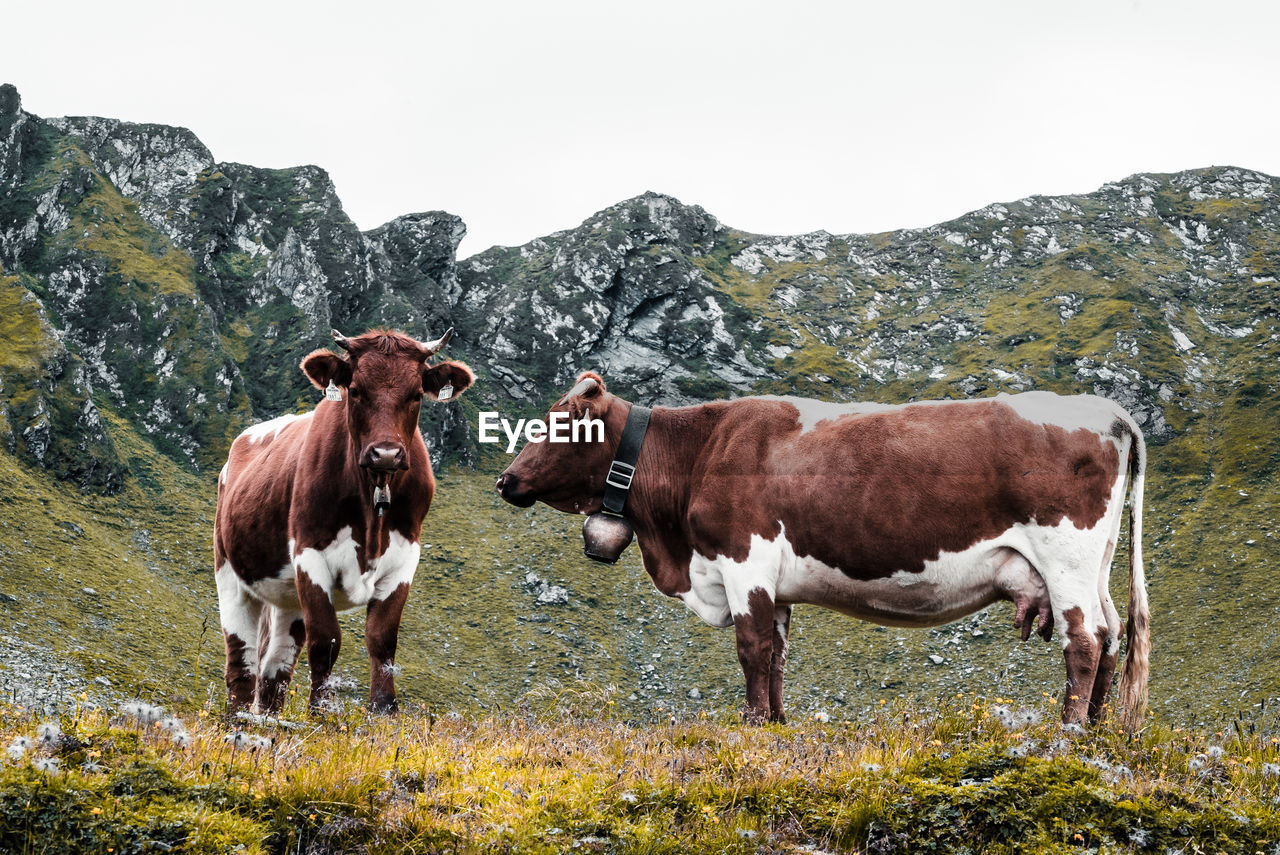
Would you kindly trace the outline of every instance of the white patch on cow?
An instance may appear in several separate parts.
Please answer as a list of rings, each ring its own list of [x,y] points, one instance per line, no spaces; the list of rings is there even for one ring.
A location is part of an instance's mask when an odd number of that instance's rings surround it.
[[[1022,418],[1030,422],[1048,426],[1056,426],[1070,432],[1083,428],[1110,437],[1111,426],[1121,413],[1117,405],[1107,399],[1091,395],[1062,396],[1042,391],[1032,391],[1013,395],[1000,394],[991,399],[1009,406]]]
[[[256,676],[258,672],[257,650],[258,626],[262,605],[245,587],[233,569],[232,564],[228,561],[214,571],[218,594],[220,622],[224,633],[235,636],[244,643],[243,654],[244,664],[250,674]]]
[[[870,402],[846,402],[842,403],[822,401],[791,396],[759,396],[763,400],[773,400],[788,403],[797,409],[802,434],[809,432],[823,422],[836,420],[849,415],[858,415],[895,409],[895,406]]]
[[[994,401],[1010,406],[1024,419],[1037,424],[1058,426],[1070,432],[1082,428],[1110,437],[1111,426],[1117,418],[1128,420],[1118,406],[1107,399],[1091,395],[1061,396],[1040,390],[1009,395],[1002,393],[990,398],[980,398],[967,401],[937,400],[894,405],[871,402],[828,402],[790,396],[760,396],[760,400],[772,400],[788,403],[797,409],[801,434],[808,433],[823,423],[836,421],[847,416],[887,412],[915,407],[962,406]]]
[[[262,578],[247,586],[248,590],[257,598],[274,607],[286,610],[297,610],[299,606],[293,563],[281,567],[274,576]]]
[[[228,460],[223,466],[220,473],[220,484],[226,485],[228,479],[230,468],[230,461]]]
[[[272,607],[270,617],[270,638],[265,655],[260,664],[260,671],[264,679],[275,680],[292,673],[299,651],[299,647],[290,630],[294,621],[302,619],[302,611],[295,609],[291,610]]]
[[[352,526],[346,526],[338,531],[334,538],[323,550],[312,547],[305,548],[300,552],[296,552],[296,543],[291,540],[290,549],[296,571],[306,576],[310,582],[323,590],[332,600],[335,582],[339,582],[344,574],[360,575],[356,544],[352,536]]]
[[[397,532],[391,532],[387,550],[362,572],[356,543],[352,537],[352,529],[348,526],[339,531],[334,540],[322,550],[307,547],[294,557],[295,568],[328,594],[337,611],[344,611],[366,605],[372,600],[386,599],[400,584],[411,584],[420,556],[420,543],[409,540]]]
[[[268,439],[274,440],[288,425],[299,419],[309,417],[310,413],[305,414],[287,414],[246,428],[240,435],[252,444]]]

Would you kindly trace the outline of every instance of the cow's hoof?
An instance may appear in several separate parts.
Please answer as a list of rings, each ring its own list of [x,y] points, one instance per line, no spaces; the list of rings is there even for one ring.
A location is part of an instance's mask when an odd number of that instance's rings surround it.
[[[398,701],[393,697],[389,699],[379,699],[371,701],[370,706],[370,711],[377,714],[393,715],[399,713]]]

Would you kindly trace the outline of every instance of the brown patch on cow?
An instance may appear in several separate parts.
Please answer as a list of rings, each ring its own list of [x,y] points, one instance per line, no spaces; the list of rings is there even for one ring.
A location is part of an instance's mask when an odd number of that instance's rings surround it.
[[[770,689],[774,641],[774,602],[764,589],[758,588],[750,591],[747,598],[749,613],[734,616],[738,655],[746,680],[746,702],[743,719],[749,724],[761,724],[770,718]]]
[[[1067,678],[1062,717],[1063,723],[1083,723],[1088,717],[1090,701],[1093,695],[1101,650],[1096,637],[1084,627],[1083,610],[1077,606],[1063,612],[1066,623],[1065,636],[1069,640],[1064,649]]]

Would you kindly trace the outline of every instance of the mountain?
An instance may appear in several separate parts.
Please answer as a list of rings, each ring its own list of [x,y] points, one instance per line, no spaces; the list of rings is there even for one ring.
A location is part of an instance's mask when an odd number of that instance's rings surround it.
[[[277,171],[218,161],[189,130],[95,118],[43,119],[25,111],[15,88],[0,86],[0,306],[0,630],[9,637],[10,674],[59,669],[71,686],[98,680],[144,694],[179,692],[156,672],[182,674],[182,695],[215,693],[219,642],[207,547],[215,473],[233,436],[246,425],[317,400],[297,366],[303,354],[329,343],[328,330],[394,326],[426,339],[455,326],[449,355],[470,362],[481,380],[458,404],[424,408],[423,429],[435,463],[448,465],[423,539],[433,543],[418,578],[432,593],[411,601],[404,639],[408,690],[440,703],[510,703],[551,680],[589,680],[627,687],[637,706],[682,700],[692,680],[708,703],[730,703],[739,689],[731,641],[651,592],[632,549],[618,578],[580,560],[573,520],[540,508],[521,512],[498,503],[489,486],[509,457],[474,440],[477,411],[538,415],[585,369],[600,370],[614,390],[648,404],[677,404],[761,392],[898,402],[1040,388],[1107,395],[1132,411],[1152,443],[1146,542],[1154,617],[1153,704],[1203,717],[1276,694],[1273,585],[1280,412],[1280,181],[1234,166],[1128,177],[1088,194],[998,203],[937,226],[871,235],[756,236],[725,225],[703,209],[651,192],[595,213],[579,227],[456,261],[464,223],[443,211],[407,215],[363,233],[349,221],[324,170],[312,165]],[[814,707],[866,701],[865,691],[924,692],[991,686],[992,679],[1056,690],[1062,678],[1056,648],[1012,645],[1004,612],[997,609],[930,633],[891,632],[811,609],[798,618],[791,695]],[[1124,601],[1123,552],[1112,581]],[[165,631],[139,633],[140,620]]]

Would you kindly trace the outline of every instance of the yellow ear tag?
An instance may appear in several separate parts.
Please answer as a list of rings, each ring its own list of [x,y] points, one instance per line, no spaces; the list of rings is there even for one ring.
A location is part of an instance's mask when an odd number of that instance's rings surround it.
[[[343,400],[341,391],[332,380],[331,381],[325,391],[325,396],[326,400],[339,402]]]

